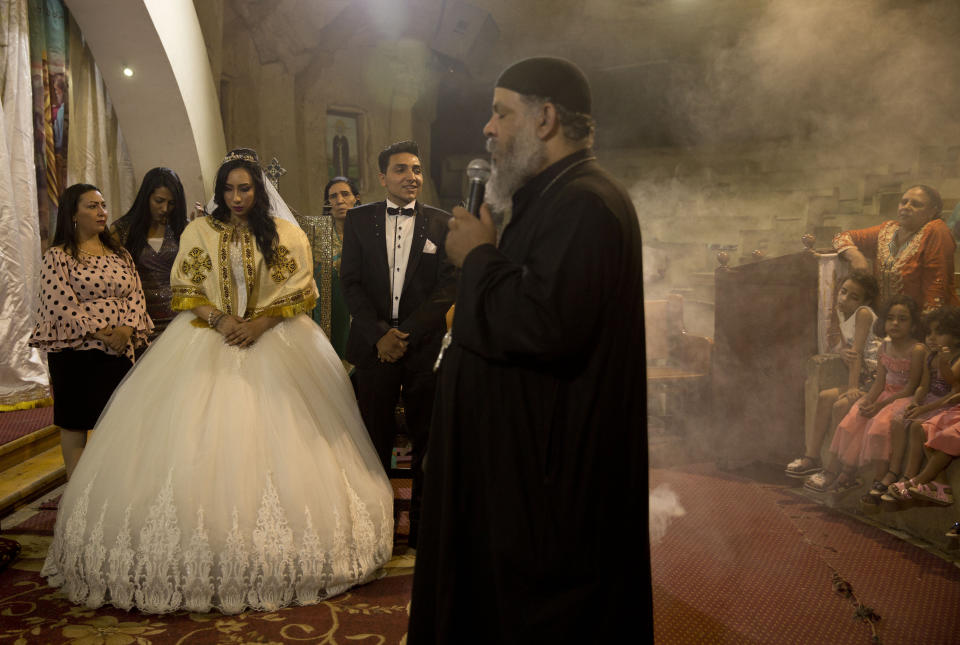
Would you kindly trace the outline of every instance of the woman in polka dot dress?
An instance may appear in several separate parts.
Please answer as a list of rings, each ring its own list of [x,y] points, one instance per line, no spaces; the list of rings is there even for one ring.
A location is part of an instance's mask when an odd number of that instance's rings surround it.
[[[43,257],[37,325],[29,341],[30,346],[46,350],[54,401],[54,423],[61,428],[61,445],[68,478],[72,475],[86,444],[88,430],[92,429],[114,390],[133,364],[134,348],[145,344],[153,325],[147,313],[143,289],[131,256],[107,231],[107,208],[100,190],[90,184],[76,184],[67,188],[60,197],[53,243]]]

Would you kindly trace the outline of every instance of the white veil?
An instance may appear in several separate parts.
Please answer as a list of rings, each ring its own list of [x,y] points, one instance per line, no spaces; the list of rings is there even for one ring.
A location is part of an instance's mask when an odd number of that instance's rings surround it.
[[[264,175],[264,183],[270,202],[270,215],[275,218],[286,220],[295,224],[299,227],[299,223],[285,202],[272,182]]]

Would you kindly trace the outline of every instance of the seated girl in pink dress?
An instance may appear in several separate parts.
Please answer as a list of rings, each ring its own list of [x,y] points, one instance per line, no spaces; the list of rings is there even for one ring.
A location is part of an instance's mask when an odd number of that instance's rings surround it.
[[[920,441],[926,438],[923,448],[927,458],[927,463],[918,475],[910,480],[908,489],[911,496],[945,506],[953,504],[952,491],[946,480],[945,472],[951,461],[960,455],[960,406],[954,406],[949,410],[922,424]]]
[[[923,444],[927,441],[927,435],[922,426],[929,421],[936,427],[945,427],[960,418],[960,363],[960,308],[951,307],[936,310],[926,317],[930,329],[927,341],[929,351],[923,378],[915,399],[916,405],[908,406],[902,424],[893,423],[892,429],[890,469],[896,472],[902,460],[905,439],[909,438],[909,448],[902,478],[890,484],[881,499],[887,502],[900,502],[912,499],[908,488],[914,486],[924,454]],[[917,400],[925,392],[925,401]]]
[[[865,456],[871,459],[882,454],[888,460],[890,447],[889,434],[890,422],[907,407],[920,382],[926,350],[924,345],[918,341],[920,318],[917,305],[908,296],[896,296],[887,302],[885,314],[881,317],[887,337],[880,347],[877,376],[869,392],[853,406],[838,426],[831,443],[830,456],[824,470],[808,477],[804,484],[806,488],[818,492],[831,491],[842,492],[857,485],[855,472]]]
[[[921,424],[913,423],[910,429],[911,448],[905,473],[906,479],[890,487],[889,493],[894,499],[903,500],[914,498],[921,499],[945,506],[953,503],[952,491],[946,480],[945,471],[953,459],[960,455],[960,309],[950,308],[941,317],[939,324],[939,366],[946,379],[952,382],[953,394],[948,398],[949,407]],[[921,445],[928,461],[920,472],[911,477],[919,469]]]

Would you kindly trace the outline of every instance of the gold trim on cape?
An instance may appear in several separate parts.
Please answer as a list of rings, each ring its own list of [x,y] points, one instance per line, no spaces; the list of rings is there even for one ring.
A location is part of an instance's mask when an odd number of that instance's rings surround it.
[[[174,308],[178,311],[189,310],[201,305],[211,305],[230,315],[240,315],[249,320],[268,315],[289,317],[308,312],[315,307],[317,292],[311,269],[312,263],[309,241],[303,231],[295,224],[282,220],[277,220],[278,247],[282,246],[281,258],[285,259],[283,271],[296,267],[281,284],[271,279],[271,271],[257,247],[255,238],[251,231],[242,225],[230,226],[208,217],[206,224],[196,221],[189,225],[182,236],[181,251],[171,273],[171,282]],[[210,254],[215,278],[197,285],[193,282],[184,261],[189,259],[187,252],[195,246]],[[233,275],[235,270],[242,271],[248,297],[245,311],[237,312],[237,282],[242,277]],[[231,256],[239,250],[240,256],[239,266],[234,267]],[[198,327],[208,327],[205,321],[198,319],[191,323]]]
[[[255,239],[248,229],[241,229],[242,260],[245,272],[245,283],[247,294],[247,301],[251,303],[253,296],[253,292],[256,276]]]
[[[258,308],[248,315],[248,319],[252,320],[264,316],[271,316],[292,317],[301,313],[307,313],[313,309],[316,304],[316,298],[312,290],[308,287],[276,299],[264,307]]]

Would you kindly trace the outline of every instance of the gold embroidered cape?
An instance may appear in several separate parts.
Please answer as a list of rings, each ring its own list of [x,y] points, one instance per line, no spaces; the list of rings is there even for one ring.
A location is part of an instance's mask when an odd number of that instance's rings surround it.
[[[176,311],[188,310],[201,305],[212,305],[226,313],[239,315],[247,319],[269,316],[290,317],[311,311],[316,303],[318,292],[313,276],[313,264],[309,242],[303,231],[292,222],[275,219],[279,240],[275,261],[267,265],[251,231],[245,227],[235,227],[208,216],[196,220],[188,225],[182,234],[179,252],[171,272],[172,308]],[[248,304],[244,312],[237,312],[238,301],[230,256],[231,236],[239,237]],[[206,322],[196,319],[193,324],[206,327]]]

